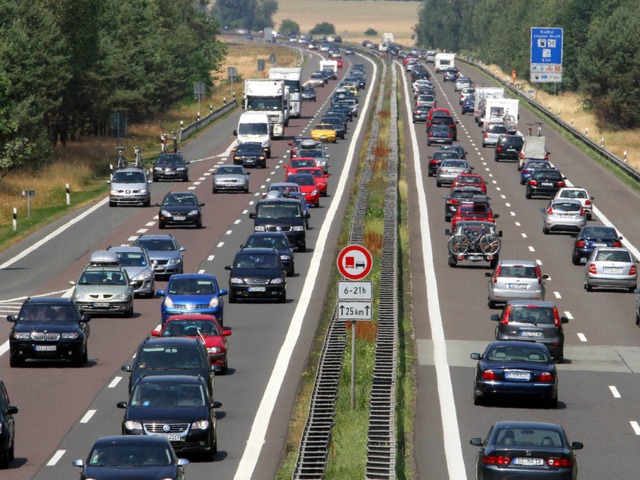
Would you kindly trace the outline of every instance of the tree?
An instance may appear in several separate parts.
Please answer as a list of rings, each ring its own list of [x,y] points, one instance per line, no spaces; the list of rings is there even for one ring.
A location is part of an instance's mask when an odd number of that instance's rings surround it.
[[[368,28],[364,33],[365,36],[370,36],[377,37],[378,35],[377,31],[375,29],[371,28]]]
[[[319,24],[316,24],[313,28],[309,33],[313,35],[330,35],[335,34],[335,26],[332,24],[327,22],[323,22]]]
[[[277,0],[217,0],[212,10],[214,16],[223,26],[231,28],[243,28],[249,30],[260,30],[265,28],[274,26],[273,19],[273,15],[277,12],[278,8]]]
[[[286,19],[282,21],[280,28],[279,33],[285,35],[300,35],[300,29],[299,24],[294,21],[289,19]]]

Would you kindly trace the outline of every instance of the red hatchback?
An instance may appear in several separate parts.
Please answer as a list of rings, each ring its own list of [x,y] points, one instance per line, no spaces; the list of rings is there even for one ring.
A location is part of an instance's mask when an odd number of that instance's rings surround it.
[[[306,167],[302,168],[298,168],[295,173],[304,174],[309,174],[313,176],[321,196],[327,196],[327,190],[328,186],[327,179],[330,175],[324,173],[321,167]]]
[[[451,188],[460,187],[473,187],[481,189],[483,194],[486,196],[487,190],[486,184],[483,178],[480,174],[470,173],[464,173],[457,176],[453,183]]]
[[[499,218],[498,214],[494,215],[488,201],[487,196],[478,196],[469,201],[464,201],[459,204],[456,212],[451,220],[452,226],[452,230],[455,230],[456,223],[461,220],[474,220],[495,223],[495,219]]]
[[[309,174],[295,173],[297,174],[291,174],[287,176],[286,181],[298,184],[307,204],[314,207],[319,208],[320,194],[313,175]]]
[[[316,160],[312,157],[297,157],[291,159],[289,163],[285,167],[285,177],[291,174],[296,173],[297,169],[302,168],[317,167],[318,165]]]

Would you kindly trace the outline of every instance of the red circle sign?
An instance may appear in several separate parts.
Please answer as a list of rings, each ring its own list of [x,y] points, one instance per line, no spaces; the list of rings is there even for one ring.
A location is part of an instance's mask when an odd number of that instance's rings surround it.
[[[372,256],[367,249],[359,245],[350,245],[342,249],[337,260],[337,265],[340,272],[347,280],[360,280],[366,277],[371,271],[373,264]]]

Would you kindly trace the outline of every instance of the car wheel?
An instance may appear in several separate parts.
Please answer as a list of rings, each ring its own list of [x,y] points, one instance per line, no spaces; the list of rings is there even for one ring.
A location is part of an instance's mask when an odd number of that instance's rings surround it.
[[[587,282],[585,282],[584,285],[585,290],[588,292],[593,292],[593,287]]]
[[[543,228],[542,230],[545,235],[549,234],[550,232],[548,228],[544,227]]]
[[[223,366],[222,365],[220,373],[223,375],[226,375],[228,372],[228,360],[225,356],[225,362]]]
[[[109,203],[109,207],[114,207],[116,206],[115,202],[111,202],[111,200]]]
[[[218,193],[218,189],[214,187],[212,190],[213,195],[214,194]]]
[[[636,325],[640,325],[640,313],[637,313],[636,316]]]
[[[249,193],[249,188],[247,187],[242,191],[245,193]]]
[[[165,223],[163,222],[159,222],[158,226],[160,230],[161,229],[165,229]]]
[[[495,309],[497,305],[495,301],[489,300],[488,301],[488,307],[491,309]]]
[[[528,190],[527,190],[525,195],[526,199],[531,199],[532,197],[531,192]]]
[[[217,440],[215,432],[213,432],[210,441],[210,448],[204,455],[205,459],[208,461],[214,461],[217,453]]]
[[[86,364],[88,361],[88,349],[89,348],[85,347],[82,358],[83,364]]]
[[[303,242],[299,247],[299,251],[302,252],[306,252],[306,242]]]
[[[150,207],[151,200],[149,199],[151,198],[147,199],[143,204],[143,207]]]
[[[287,276],[291,277],[295,276],[295,269],[293,265],[287,272]]]
[[[183,177],[183,182],[189,182],[189,177],[187,176],[185,177]]]
[[[153,178],[152,176],[152,180],[153,182],[157,182],[159,181],[158,177],[154,176]]]
[[[436,185],[439,189],[442,185],[441,182],[437,181],[436,184]]]
[[[133,305],[131,305],[127,310],[124,315],[127,318],[131,318],[133,315],[134,314]]]
[[[474,391],[473,400],[474,405],[475,405],[479,406],[484,404],[484,399],[480,396]]]
[[[4,451],[4,455],[0,456],[0,469],[8,469],[9,467],[9,449],[7,445],[7,448],[5,452]]]
[[[235,292],[231,291],[229,293],[229,303],[237,303],[237,297]]]
[[[285,303],[287,298],[286,291],[285,289],[280,295],[278,298],[278,303]]]
[[[492,261],[491,259],[490,267],[493,271],[496,268],[499,262],[499,258],[497,257],[495,257]]]
[[[630,287],[628,288],[628,292],[630,293],[634,293],[637,287],[637,284],[636,286]]]
[[[558,405],[558,399],[556,398],[552,398],[547,401],[547,408],[552,409],[557,409]]]
[[[575,265],[579,265],[580,263],[580,259],[577,255],[573,254],[572,257],[572,263]]]
[[[457,260],[451,255],[449,255],[448,262],[449,267],[454,268],[457,266]]]
[[[10,355],[10,367],[13,368],[19,368],[23,366],[24,361],[16,356],[18,355]]]
[[[201,220],[196,223],[196,228],[201,229],[203,225],[202,226],[202,222]]]
[[[78,351],[74,356],[72,360],[72,365],[77,368],[82,368],[84,364],[84,352],[82,351]]]

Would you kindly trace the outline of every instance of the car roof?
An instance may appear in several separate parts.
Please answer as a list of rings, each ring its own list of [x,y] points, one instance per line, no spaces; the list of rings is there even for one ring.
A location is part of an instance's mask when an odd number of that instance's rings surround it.
[[[71,298],[63,297],[28,297],[23,303],[36,304],[49,304],[47,305],[55,304],[66,305],[71,304],[75,305]]]
[[[112,251],[117,253],[122,252],[144,252],[145,250],[141,247],[137,246],[125,245],[118,245],[114,246],[110,246],[106,249],[109,251]]]
[[[523,421],[499,421],[494,424],[494,430],[501,430],[507,428],[541,428],[545,429],[554,430],[561,432],[563,431],[562,427],[559,424],[547,422]]]
[[[171,234],[142,234],[138,236],[138,239],[170,239],[175,240],[175,237]]]
[[[536,266],[538,265],[536,261],[532,260],[500,260],[498,264],[498,265],[511,266],[521,265],[524,266]]]
[[[547,347],[544,344],[535,342],[528,341],[508,340],[502,340],[498,341],[493,341],[488,344],[486,348],[507,347],[525,347],[548,351]]]
[[[143,383],[143,384],[154,383],[185,384],[200,384],[207,385],[203,378],[199,375],[168,375],[143,375],[138,378],[135,383],[137,385]]]
[[[243,254],[260,253],[258,254],[271,253],[276,253],[277,255],[277,251],[272,247],[244,247],[238,251],[236,255],[241,253]]]
[[[168,438],[151,435],[115,435],[113,436],[107,436],[98,438],[94,443],[94,446],[109,444],[115,444],[136,445],[143,444],[152,445],[156,444],[160,445],[170,445]]]
[[[215,275],[211,274],[199,273],[185,273],[181,274],[174,274],[170,276],[169,282],[170,282],[175,279],[211,279],[211,280],[215,279]]]
[[[537,300],[511,300],[506,303],[505,308],[509,306],[525,306],[546,307],[558,307],[554,302]]]
[[[186,337],[150,337],[142,343],[140,347],[157,346],[183,346],[202,345],[199,339],[194,338]]]

